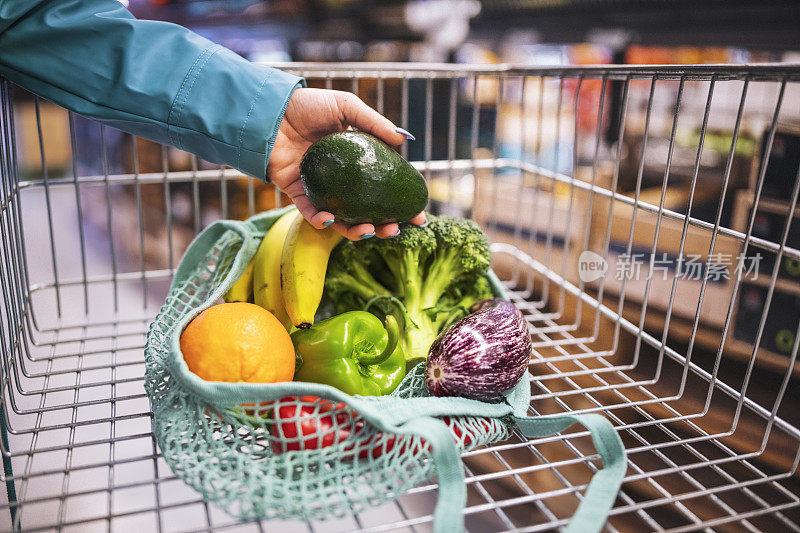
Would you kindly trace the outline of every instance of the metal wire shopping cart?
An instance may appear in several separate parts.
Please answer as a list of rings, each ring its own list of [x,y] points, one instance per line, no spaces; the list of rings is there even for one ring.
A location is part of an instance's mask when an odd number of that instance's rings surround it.
[[[402,151],[429,180],[433,211],[473,216],[491,236],[497,272],[528,319],[534,341],[531,414],[598,411],[613,420],[627,448],[630,467],[607,526],[610,531],[701,530],[800,531],[799,493],[800,421],[796,408],[800,330],[800,242],[797,228],[799,179],[800,66],[760,65],[512,68],[398,64],[290,64],[281,66],[308,78],[309,85],[349,89],[418,137]],[[188,241],[211,219],[250,214],[288,201],[270,187],[170,150],[97,126],[3,83],[0,123],[2,319],[2,453],[6,494],[0,528],[32,530],[194,531],[207,530],[430,529],[436,484],[419,487],[392,505],[329,523],[238,523],[202,501],[168,470],[150,433],[151,414],[143,389],[143,343],[148,324],[162,303],[172,272]],[[586,433],[578,430],[547,439],[514,438],[464,454],[469,498],[465,515],[468,531],[546,531],[567,523],[599,461]]]

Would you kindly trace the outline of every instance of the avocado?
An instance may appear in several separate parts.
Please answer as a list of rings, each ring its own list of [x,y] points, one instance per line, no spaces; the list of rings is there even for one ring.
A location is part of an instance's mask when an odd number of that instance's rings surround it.
[[[301,177],[305,191],[312,204],[319,210],[333,213],[336,220],[348,224],[370,223],[405,222],[424,210],[428,200],[427,186],[421,174],[396,152],[386,144],[370,134],[354,131],[344,131],[327,135],[310,146],[304,155],[300,165]]]

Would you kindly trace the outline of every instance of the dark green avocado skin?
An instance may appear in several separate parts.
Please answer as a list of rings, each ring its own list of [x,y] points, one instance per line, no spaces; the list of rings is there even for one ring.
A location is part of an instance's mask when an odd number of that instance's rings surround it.
[[[318,210],[331,212],[337,220],[346,224],[400,222],[407,221],[422,211],[428,203],[428,192],[426,183],[418,171],[387,145],[370,134],[353,131],[345,131],[328,135],[311,145],[304,155],[300,165],[301,177],[306,193],[311,202]]]

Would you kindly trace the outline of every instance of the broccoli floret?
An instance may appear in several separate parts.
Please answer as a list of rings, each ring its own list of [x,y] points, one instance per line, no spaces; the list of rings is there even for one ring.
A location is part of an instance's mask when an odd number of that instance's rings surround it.
[[[391,239],[379,240],[371,240],[373,251],[382,258],[387,271],[391,273],[392,283],[395,295],[403,300],[407,307],[411,305],[416,306],[416,302],[420,299],[425,271],[425,266],[437,245],[436,237],[429,227],[423,228],[409,224],[405,224],[399,236]]]
[[[467,219],[445,216],[433,218],[429,227],[436,237],[437,243],[434,256],[428,269],[423,292],[423,305],[427,307],[434,306],[450,285],[474,282],[477,278],[486,274],[491,260],[491,254],[487,237],[475,222]]]
[[[492,294],[485,276],[491,259],[488,240],[477,224],[467,219],[429,216],[429,226],[425,228],[403,223],[399,237],[391,239],[363,241],[358,243],[342,242],[332,255],[326,279],[326,287],[329,297],[334,300],[339,310],[360,309],[375,301],[375,297],[386,299],[396,298],[401,304],[405,326],[400,340],[408,361],[413,363],[424,359],[432,342],[443,329],[466,314],[471,304]]]
[[[426,230],[433,235],[435,242],[431,252],[426,254],[425,260],[414,270],[419,276],[405,275],[406,286],[415,287],[419,283],[419,291],[407,291],[401,296],[409,318],[403,341],[407,359],[420,360],[426,358],[429,347],[444,327],[466,314],[464,310],[476,300],[468,297],[474,292],[468,289],[487,272],[490,261],[489,241],[478,225],[472,221],[455,217],[432,217]],[[458,286],[461,298],[447,296],[448,289],[455,291]],[[425,250],[431,248],[430,244],[425,240]]]
[[[370,299],[376,296],[387,297],[392,296],[391,292],[372,275],[370,268],[377,258],[371,248],[364,242],[356,243],[345,239],[334,250],[330,258],[325,280],[325,291],[339,312],[363,308]]]

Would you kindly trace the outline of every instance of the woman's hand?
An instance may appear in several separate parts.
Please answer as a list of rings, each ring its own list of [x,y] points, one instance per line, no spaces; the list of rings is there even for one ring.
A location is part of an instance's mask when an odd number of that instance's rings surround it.
[[[397,146],[405,140],[405,136],[397,132],[395,126],[387,119],[368,106],[355,95],[347,92],[330,90],[299,88],[294,91],[279,129],[267,169],[267,174],[273,184],[289,196],[304,218],[318,229],[331,225],[347,239],[358,240],[375,235],[381,238],[392,237],[400,231],[396,222],[375,227],[371,224],[361,224],[350,226],[334,221],[334,215],[328,212],[317,211],[306,196],[300,177],[300,162],[305,151],[313,142],[330,133],[344,130],[349,126],[376,136],[391,146]],[[427,221],[424,212],[411,219],[412,224],[422,225]]]

